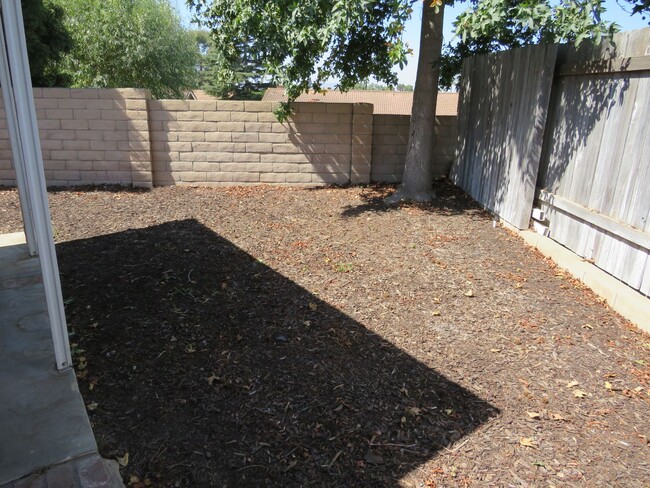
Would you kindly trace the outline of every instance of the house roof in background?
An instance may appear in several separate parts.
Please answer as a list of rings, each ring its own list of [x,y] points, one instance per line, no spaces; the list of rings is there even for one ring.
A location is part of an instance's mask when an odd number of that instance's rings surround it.
[[[411,115],[413,92],[374,91],[366,90],[353,90],[343,93],[337,90],[328,90],[323,93],[310,92],[299,96],[295,101],[302,102],[335,103],[370,103],[374,105],[374,114],[391,115]],[[458,93],[451,93],[439,92],[436,111],[436,116],[457,116]],[[287,98],[283,87],[267,89],[262,99],[264,101],[286,101]]]
[[[217,97],[207,94],[205,90],[203,90],[195,89],[188,92],[186,96],[186,99],[195,100],[217,100]]]

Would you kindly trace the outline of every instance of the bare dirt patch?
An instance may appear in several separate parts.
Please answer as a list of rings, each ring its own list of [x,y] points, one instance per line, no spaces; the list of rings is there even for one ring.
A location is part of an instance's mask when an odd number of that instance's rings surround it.
[[[122,460],[124,480],[133,486],[602,486],[641,487],[650,474],[650,339],[603,305],[598,298],[506,231],[493,225],[490,217],[453,186],[439,184],[439,199],[431,205],[385,206],[380,199],[389,187],[305,189],[261,187],[214,189],[169,187],[140,192],[113,188],[53,191],[50,197],[63,288],[80,385],[103,456]],[[16,191],[0,191],[0,232],[21,230]]]

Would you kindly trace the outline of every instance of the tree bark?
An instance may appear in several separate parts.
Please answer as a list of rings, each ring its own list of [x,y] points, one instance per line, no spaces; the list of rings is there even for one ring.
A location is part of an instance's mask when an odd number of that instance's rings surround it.
[[[437,13],[429,0],[423,0],[423,6],[420,41],[420,48],[410,124],[409,138],[402,182],[397,191],[386,199],[386,203],[393,203],[405,200],[416,201],[429,201],[435,196],[432,188],[433,178],[432,164],[433,158],[435,114],[437,101],[439,73],[442,45],[444,7],[444,1]]]

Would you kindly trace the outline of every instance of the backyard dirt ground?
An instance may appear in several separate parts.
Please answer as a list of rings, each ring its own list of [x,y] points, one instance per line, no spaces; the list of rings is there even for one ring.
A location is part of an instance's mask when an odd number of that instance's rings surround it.
[[[170,187],[144,191],[110,188],[52,191],[50,198],[64,296],[80,386],[103,457],[118,459],[127,486],[234,487],[436,487],[531,486],[642,487],[650,480],[650,340],[567,274],[493,222],[471,199],[449,184],[439,183],[437,200],[429,205],[385,206],[380,199],[391,187],[299,188],[247,187],[217,189]],[[0,232],[21,231],[18,197],[13,189],[0,191]]]

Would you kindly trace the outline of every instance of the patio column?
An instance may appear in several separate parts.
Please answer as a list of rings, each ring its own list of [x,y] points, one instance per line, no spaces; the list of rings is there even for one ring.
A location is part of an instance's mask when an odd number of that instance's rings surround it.
[[[23,19],[20,3],[16,0],[1,0],[0,49],[0,80],[5,107],[23,219],[29,250],[32,255],[38,254],[39,258],[55,352],[57,369],[64,370],[72,366],[66,322],[48,204],[46,185],[26,47]]]

